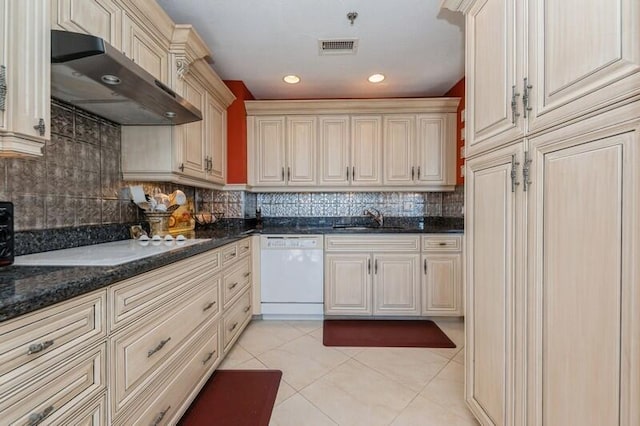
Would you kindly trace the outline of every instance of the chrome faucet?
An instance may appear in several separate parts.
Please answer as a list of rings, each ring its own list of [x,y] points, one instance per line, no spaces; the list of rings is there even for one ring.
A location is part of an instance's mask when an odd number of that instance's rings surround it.
[[[364,215],[372,217],[378,224],[381,228],[383,226],[384,220],[383,214],[378,210],[374,208],[370,207],[366,208],[363,212]]]

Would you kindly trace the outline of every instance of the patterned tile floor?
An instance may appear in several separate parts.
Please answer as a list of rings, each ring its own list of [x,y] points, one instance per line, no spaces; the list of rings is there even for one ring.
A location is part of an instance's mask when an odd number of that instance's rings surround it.
[[[459,320],[436,320],[438,324],[457,345],[455,349],[391,348],[359,348],[325,347],[322,343],[322,321],[252,321],[219,368],[224,369],[278,369],[284,371],[271,419],[271,425],[313,426],[330,425],[353,426],[361,425],[428,426],[457,426],[478,425],[465,406],[463,398],[464,354],[464,325]]]

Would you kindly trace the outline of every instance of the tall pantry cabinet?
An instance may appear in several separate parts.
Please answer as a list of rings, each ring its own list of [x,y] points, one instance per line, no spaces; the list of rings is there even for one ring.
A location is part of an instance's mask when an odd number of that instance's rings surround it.
[[[466,14],[466,79],[467,83],[466,138],[466,285],[467,289],[466,336],[466,401],[482,425],[640,425],[640,216],[640,7],[637,0],[556,1],[552,0],[464,0],[449,3]]]

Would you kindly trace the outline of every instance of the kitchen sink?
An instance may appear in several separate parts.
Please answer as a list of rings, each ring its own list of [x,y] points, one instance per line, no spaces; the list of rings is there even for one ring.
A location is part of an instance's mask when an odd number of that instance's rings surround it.
[[[374,230],[378,229],[383,230],[402,230],[407,228],[401,226],[390,226],[384,225],[386,226],[370,225],[362,225],[340,224],[334,224],[333,227],[334,229],[357,230]]]

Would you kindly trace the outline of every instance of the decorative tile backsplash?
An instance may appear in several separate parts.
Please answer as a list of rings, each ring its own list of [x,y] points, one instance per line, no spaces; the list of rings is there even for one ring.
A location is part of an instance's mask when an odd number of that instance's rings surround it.
[[[51,139],[43,148],[43,156],[36,158],[8,158],[0,160],[0,199],[11,201],[15,204],[15,230],[54,228],[85,225],[130,222],[138,219],[137,209],[127,200],[121,199],[122,175],[120,169],[120,126],[52,99],[51,116]]]
[[[442,193],[402,192],[251,193],[242,191],[222,191],[202,189],[169,183],[129,182],[123,181],[120,166],[120,126],[67,104],[52,99],[51,116],[51,140],[46,143],[41,158],[0,158],[0,199],[14,202],[16,216],[15,227],[17,231],[59,228],[77,226],[135,222],[143,219],[137,208],[129,199],[126,187],[130,184],[142,184],[146,193],[151,194],[156,186],[165,194],[180,189],[189,197],[194,197],[196,210],[221,213],[227,218],[254,218],[256,209],[260,208],[264,217],[336,217],[361,216],[366,207],[378,208],[385,216],[409,217],[426,216],[462,217],[464,197],[462,185],[454,191]]]

